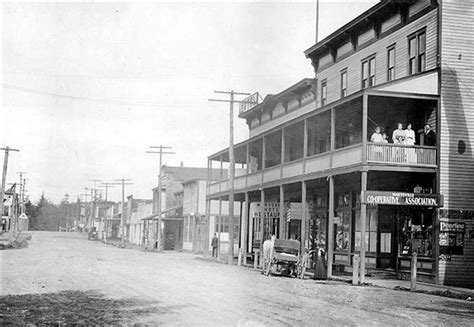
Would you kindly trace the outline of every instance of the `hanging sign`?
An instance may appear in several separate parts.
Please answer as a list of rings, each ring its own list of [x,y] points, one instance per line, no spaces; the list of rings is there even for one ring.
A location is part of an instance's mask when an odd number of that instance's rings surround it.
[[[434,194],[395,192],[373,191],[366,191],[362,193],[362,203],[376,205],[376,204],[383,205],[395,205],[418,206],[439,207],[443,205],[443,199],[442,195]]]

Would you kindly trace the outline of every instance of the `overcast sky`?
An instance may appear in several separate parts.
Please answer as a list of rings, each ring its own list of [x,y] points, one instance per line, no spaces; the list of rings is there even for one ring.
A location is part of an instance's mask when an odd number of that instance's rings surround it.
[[[18,148],[22,152],[10,154],[7,182],[18,181],[18,171],[27,171],[27,187],[32,200],[37,200],[43,190],[50,200],[59,201],[66,192],[75,200],[85,187],[93,186],[89,179],[113,180],[119,178],[131,178],[133,183],[125,192],[139,198],[151,198],[151,188],[157,185],[158,156],[144,153],[150,145],[170,145],[177,154],[165,157],[164,164],[206,167],[207,156],[228,146],[228,104],[207,102],[208,98],[220,97],[213,90],[233,90],[247,92],[276,93],[304,78],[314,77],[312,66],[303,53],[315,40],[315,2],[299,2],[127,3],[2,3],[2,96],[0,145]],[[321,1],[320,6],[320,40],[372,6],[378,1]],[[249,136],[245,121],[237,118],[235,132],[236,143]],[[110,198],[119,201],[121,194],[118,187],[110,191]]]

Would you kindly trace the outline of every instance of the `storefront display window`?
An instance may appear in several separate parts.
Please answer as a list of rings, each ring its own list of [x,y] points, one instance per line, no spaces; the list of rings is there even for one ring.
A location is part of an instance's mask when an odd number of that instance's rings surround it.
[[[432,220],[433,215],[431,210],[415,209],[406,210],[404,214],[400,216],[400,255],[411,255],[412,253],[416,253],[420,256],[428,257],[432,256],[433,233]]]
[[[372,252],[376,253],[377,249],[377,232],[378,218],[377,211],[376,207],[367,208],[366,218],[365,239],[365,251]],[[361,234],[360,213],[360,209],[356,211],[355,228],[355,251],[360,251],[361,247]]]
[[[351,198],[350,194],[343,194],[338,196],[338,207],[336,211],[337,215],[336,220],[336,226],[335,233],[336,231],[335,247],[335,251],[341,251],[348,252],[350,249],[350,235],[351,231],[350,226],[352,214]]]
[[[327,197],[317,196],[316,197],[315,201],[309,201],[309,217],[310,215],[308,234],[309,232],[308,238],[310,241],[310,245],[311,249],[321,248],[325,250],[326,242],[327,220]]]

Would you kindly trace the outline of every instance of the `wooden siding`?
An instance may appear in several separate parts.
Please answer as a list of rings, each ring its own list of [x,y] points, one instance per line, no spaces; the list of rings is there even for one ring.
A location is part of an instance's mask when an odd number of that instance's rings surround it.
[[[375,31],[373,28],[366,31],[358,36],[358,45],[361,45],[375,38]]]
[[[431,0],[419,0],[409,7],[409,17],[411,17],[413,16],[422,10],[427,7],[431,4]]]
[[[397,14],[382,22],[381,27],[381,33],[383,33],[387,31],[393,27],[401,23],[401,15],[399,14]]]
[[[327,79],[327,96],[328,104],[340,98],[340,71],[347,67],[348,71],[348,95],[361,90],[361,60],[373,54],[376,54],[376,85],[387,82],[387,47],[393,44],[396,44],[395,55],[395,77],[396,79],[408,76],[408,41],[407,36],[425,27],[427,35],[426,44],[426,70],[430,70],[437,67],[437,10],[435,9],[425,15],[368,46],[346,58],[339,61],[327,68],[322,70],[317,73],[318,84],[317,89],[320,89],[320,81]],[[317,108],[321,106],[320,99],[317,97]]]
[[[440,154],[440,192],[445,195],[445,207],[449,209],[457,209],[474,210],[474,155],[472,147],[474,143],[474,95],[473,91],[474,79],[474,19],[474,0],[467,1],[442,1],[442,10],[441,81]],[[466,150],[462,155],[458,151],[458,144],[461,140],[466,144]]]
[[[349,41],[344,44],[345,45],[340,46],[337,50],[337,57],[340,57],[347,53],[349,53],[352,49],[352,43]]]
[[[444,209],[459,210],[474,210],[474,154],[472,148],[474,141],[474,95],[473,91],[474,79],[474,19],[474,0],[441,1],[441,73],[440,130],[440,193],[444,195]],[[439,261],[439,282],[446,285],[474,286],[474,239],[469,239],[468,231],[474,229],[474,216],[463,220],[466,226],[464,249],[463,255],[452,255],[449,261]],[[464,141],[467,147],[462,155],[458,151],[458,141]]]
[[[474,229],[474,220],[469,220],[465,221],[466,230],[464,238],[464,251],[463,255],[452,255],[439,261],[438,276],[440,284],[455,286],[469,287],[474,288],[474,239],[469,239],[467,231]]]

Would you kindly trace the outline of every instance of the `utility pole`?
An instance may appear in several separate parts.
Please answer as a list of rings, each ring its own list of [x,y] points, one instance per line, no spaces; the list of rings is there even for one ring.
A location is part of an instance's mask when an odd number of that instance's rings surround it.
[[[21,172],[17,172],[20,176],[20,208],[21,214],[24,214],[25,210],[24,196],[25,190],[25,183],[26,179],[23,178],[23,175],[27,173],[26,172],[20,171]]]
[[[146,153],[159,154],[159,161],[158,184],[158,206],[157,210],[158,220],[158,225],[156,229],[156,233],[155,238],[157,242],[157,250],[160,251],[161,249],[161,225],[162,219],[161,215],[162,207],[162,199],[161,195],[162,191],[162,181],[161,172],[163,155],[168,154],[175,154],[175,152],[167,151],[173,148],[168,146],[158,145],[160,146],[149,146],[149,148],[155,149],[159,149],[159,151],[146,151]]]
[[[318,37],[319,23],[319,0],[316,0],[316,13],[315,30],[315,43],[319,42],[318,41]]]
[[[105,208],[105,212],[104,231],[105,229],[104,236],[104,242],[107,243],[108,225],[108,216],[107,218],[108,210],[108,202],[107,204],[108,198],[108,189],[111,188],[115,187],[114,184],[116,183],[112,183],[104,182],[106,183],[101,183],[100,187],[105,188],[105,202],[106,206]]]
[[[14,149],[7,146],[5,147],[0,149],[4,151],[4,160],[2,177],[2,181],[0,193],[0,220],[3,215],[4,207],[4,199],[6,180],[7,170],[9,153],[10,151],[19,152],[19,150],[18,149]]]
[[[84,189],[86,192],[82,194],[80,194],[80,196],[84,196],[84,210],[85,208],[84,212],[85,220],[86,218],[86,209],[87,199],[89,195],[87,192],[88,188],[84,188]],[[79,216],[79,220],[81,220],[80,213],[81,213],[81,209],[80,207]]]
[[[120,183],[122,187],[122,205],[121,224],[121,243],[123,246],[124,240],[124,233],[125,227],[124,229],[125,221],[124,217],[125,211],[125,185],[130,185],[133,183],[125,183],[132,180],[123,178],[121,179],[116,179],[116,181],[120,181],[122,183]]]
[[[91,189],[91,215],[90,226],[90,230],[92,230],[94,226],[95,206],[96,199],[97,195],[97,187],[96,187],[98,182],[101,182],[101,180],[95,179],[90,179],[87,181],[93,182],[94,184],[94,188]]]
[[[235,95],[244,95],[249,96],[252,94],[241,92],[235,92],[233,90],[229,92],[225,91],[215,91],[215,93],[222,94],[226,94],[230,95],[230,100],[214,99],[209,99],[209,101],[216,102],[225,102],[230,104],[229,119],[229,165],[230,163],[229,172],[229,198],[228,202],[229,214],[229,252],[228,263],[233,265],[234,251],[234,189],[235,169],[234,146],[234,103],[243,103],[248,104],[252,101],[247,100],[248,98],[243,101],[235,100]],[[258,102],[258,94],[257,92],[256,100]]]

